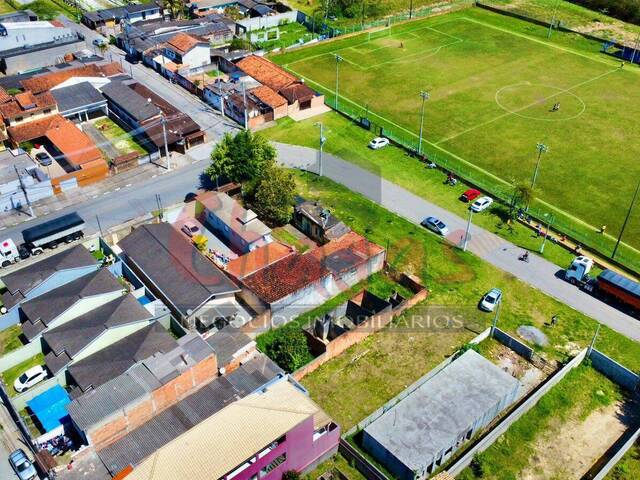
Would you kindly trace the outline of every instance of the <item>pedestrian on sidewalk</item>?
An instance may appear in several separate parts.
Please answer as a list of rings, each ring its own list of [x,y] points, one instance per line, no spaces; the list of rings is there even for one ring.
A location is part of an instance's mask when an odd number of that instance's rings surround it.
[[[600,229],[600,234],[603,234],[604,235],[606,231],[607,227],[606,225],[602,225]]]

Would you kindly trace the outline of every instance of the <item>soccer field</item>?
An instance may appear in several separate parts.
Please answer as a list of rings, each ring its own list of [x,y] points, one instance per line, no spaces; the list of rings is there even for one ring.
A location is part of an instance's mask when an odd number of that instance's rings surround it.
[[[554,32],[551,41],[547,41],[547,30],[543,27],[476,8],[461,11],[333,41],[275,56],[273,60],[305,79],[310,85],[323,91],[332,103],[336,82],[336,54],[344,60],[339,63],[339,102],[368,113],[371,121],[391,125],[399,132],[417,141],[420,122],[421,90],[431,93],[425,107],[424,128],[425,147],[473,165],[508,182],[516,180],[531,181],[536,163],[536,144],[540,141],[550,148],[543,156],[536,185],[542,200],[593,226],[607,225],[607,233],[615,235],[619,232],[640,176],[640,69],[636,66],[621,67],[617,60],[599,52],[601,45],[574,34]],[[624,241],[640,248],[640,208],[636,208],[628,224]],[[559,111],[551,111],[555,103],[561,104]]]

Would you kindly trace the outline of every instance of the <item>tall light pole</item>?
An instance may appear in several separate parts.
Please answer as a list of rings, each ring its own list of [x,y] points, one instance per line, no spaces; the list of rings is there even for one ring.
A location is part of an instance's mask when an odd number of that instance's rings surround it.
[[[543,153],[547,153],[549,151],[549,147],[544,144],[540,142],[538,142],[536,146],[536,149],[538,153],[537,158],[536,166],[534,172],[532,180],[531,188],[534,189],[537,178],[540,164],[542,155]]]
[[[422,91],[420,93],[420,97],[422,98],[421,117],[419,136],[418,155],[420,155],[422,150],[423,127],[424,120],[424,116],[425,102],[430,98],[430,94],[428,92]]]
[[[412,19],[413,13],[413,0],[410,0],[409,18],[410,19]]]
[[[470,228],[472,219],[473,211],[470,207],[469,210],[469,214],[465,234],[463,245],[463,251],[466,251],[468,243]]]
[[[543,240],[539,253],[540,251],[541,255],[544,251],[545,245],[548,237],[549,231],[553,223],[554,219],[554,218],[553,214],[544,214],[544,216],[548,218],[547,226]]]
[[[323,134],[323,125],[321,122],[317,122],[314,126],[318,126],[320,130],[319,145],[319,176],[323,176],[323,146],[326,141],[326,139]]]
[[[636,40],[630,63],[633,65],[635,62],[637,52],[640,45],[640,33],[639,33]]]
[[[557,11],[559,6],[560,0],[557,0],[554,9],[551,22],[549,28],[547,38],[550,39],[553,27],[553,26],[556,20]]]
[[[344,60],[341,56],[336,54],[335,56],[336,64],[336,77],[335,98],[335,106],[336,110],[338,110],[339,100],[338,102],[339,92],[339,64]]]
[[[613,259],[615,256],[618,248],[620,244],[627,224],[631,214],[636,202],[636,200],[640,191],[640,181],[639,181],[635,191],[624,221],[614,249],[611,258]]]

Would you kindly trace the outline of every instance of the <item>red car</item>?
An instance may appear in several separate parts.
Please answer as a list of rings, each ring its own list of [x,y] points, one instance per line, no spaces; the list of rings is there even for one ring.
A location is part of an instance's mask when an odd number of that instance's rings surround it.
[[[475,189],[469,189],[463,193],[460,198],[463,202],[470,202],[474,200],[482,194],[479,190]]]

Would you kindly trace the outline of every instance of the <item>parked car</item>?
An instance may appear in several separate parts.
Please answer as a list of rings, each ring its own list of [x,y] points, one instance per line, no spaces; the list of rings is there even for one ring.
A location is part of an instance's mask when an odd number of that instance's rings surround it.
[[[477,199],[471,204],[470,209],[475,212],[477,213],[482,211],[486,209],[493,203],[493,199],[492,198],[487,196],[484,196],[478,199]]]
[[[23,392],[37,384],[47,378],[48,374],[44,367],[40,365],[38,365],[27,370],[15,380],[14,385],[15,390],[19,393]]]
[[[52,160],[48,153],[44,152],[38,152],[36,155],[36,159],[41,166],[48,166],[52,165]]]
[[[181,231],[191,238],[201,233],[201,230],[197,223],[196,223],[192,221],[186,221],[181,228]]]
[[[377,137],[373,139],[369,143],[368,147],[375,150],[380,149],[386,146],[390,143],[388,139],[383,137]]]
[[[474,200],[481,195],[480,191],[476,189],[468,189],[461,195],[460,199],[464,202],[470,202]]]
[[[421,222],[422,226],[434,232],[443,236],[446,236],[449,232],[448,228],[445,223],[441,221],[435,217],[428,217]]]
[[[103,39],[101,38],[97,38],[92,41],[93,45],[99,47],[103,45],[106,45],[107,42]]]
[[[37,478],[37,472],[34,466],[28,458],[25,453],[22,449],[18,449],[11,453],[9,457],[9,461],[13,469],[20,480],[31,480]]]
[[[488,312],[492,312],[495,308],[497,304],[501,301],[502,295],[502,291],[497,288],[493,288],[486,294],[485,294],[480,303],[480,308]]]

